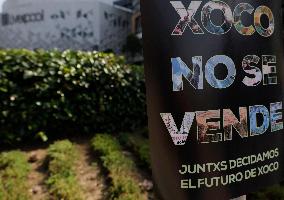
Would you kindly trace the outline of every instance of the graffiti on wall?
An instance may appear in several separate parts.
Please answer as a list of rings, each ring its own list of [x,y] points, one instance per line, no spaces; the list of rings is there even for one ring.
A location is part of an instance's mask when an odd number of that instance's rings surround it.
[[[76,10],[68,9],[58,9],[55,11],[42,10],[41,12],[30,12],[33,14],[16,14],[18,15],[6,14],[2,15],[2,25],[0,28],[2,34],[0,36],[0,46],[6,48],[22,48],[35,49],[39,48],[50,49],[56,48],[60,50],[70,49],[89,50],[104,50],[111,49],[116,52],[120,52],[122,47],[129,32],[130,24],[130,16],[124,12],[107,5],[100,5],[103,7],[97,8],[76,8]],[[33,17],[31,18],[28,16],[37,16],[37,18]]]
[[[100,13],[100,23],[101,23],[100,27],[101,27],[100,35],[102,35],[105,37],[101,37],[99,42],[100,44],[101,49],[111,49],[115,51],[119,51],[118,47],[119,48],[122,48],[124,44],[126,38],[129,33],[130,33],[131,29],[130,21],[131,17],[131,14],[124,12],[112,12],[114,11],[102,3],[101,5],[102,9]],[[124,40],[120,39],[124,37]]]
[[[44,21],[44,10],[41,10],[43,11],[33,13],[29,13],[16,15],[12,15],[7,13],[2,14],[2,25],[5,26],[16,24],[20,24],[33,23],[41,21]]]

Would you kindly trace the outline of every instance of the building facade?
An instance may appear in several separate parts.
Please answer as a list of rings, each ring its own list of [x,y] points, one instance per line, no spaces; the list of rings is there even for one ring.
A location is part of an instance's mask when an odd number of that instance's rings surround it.
[[[128,8],[128,9],[132,10],[131,26],[131,32],[137,36],[138,38],[142,39],[142,32],[141,19],[140,4],[140,0],[118,0],[113,3],[116,5],[117,5]]]
[[[39,48],[50,49],[56,48],[60,50],[68,49],[83,50],[95,50],[102,51],[111,50],[119,53],[124,45],[126,38],[131,32],[131,27],[132,11],[115,5],[113,0],[23,0],[6,0],[3,6],[2,20],[0,26],[0,47],[5,48],[20,48],[35,49]]]

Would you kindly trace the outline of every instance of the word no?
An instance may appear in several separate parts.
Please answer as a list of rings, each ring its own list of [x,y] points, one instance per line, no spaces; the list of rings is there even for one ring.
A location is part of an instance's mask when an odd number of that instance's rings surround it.
[[[259,85],[263,80],[263,85],[277,85],[277,79],[276,56],[270,55],[262,55],[262,70],[255,66],[260,62],[261,58],[255,55],[248,55],[243,58],[242,64],[242,69],[250,76],[245,76],[242,82],[247,86],[251,87]],[[217,55],[210,58],[207,62],[205,66],[205,78],[209,85],[217,89],[222,89],[230,87],[234,83],[236,76],[236,68],[234,63],[232,59],[225,55]],[[202,56],[197,56],[193,57],[192,56],[193,70],[192,70],[182,61],[180,57],[174,58],[171,59],[172,67],[172,74],[173,90],[174,92],[183,91],[183,78],[185,78],[191,85],[194,89],[200,90],[204,89],[203,78],[204,77],[202,65]],[[215,68],[221,64],[223,64],[227,69],[227,76],[222,80],[218,79],[215,74]]]

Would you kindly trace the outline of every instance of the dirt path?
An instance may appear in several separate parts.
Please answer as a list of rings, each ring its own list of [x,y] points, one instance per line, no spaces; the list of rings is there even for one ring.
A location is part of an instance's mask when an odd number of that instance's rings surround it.
[[[84,200],[108,200],[108,189],[109,185],[105,172],[103,172],[99,164],[97,164],[99,159],[95,158],[91,148],[89,139],[74,140],[70,139],[74,144],[78,150],[79,155],[75,167],[76,175],[78,182],[83,188]],[[47,200],[52,199],[49,193],[45,182],[48,176],[46,162],[45,164],[46,159],[48,144],[43,147],[23,148],[22,151],[26,152],[29,159],[29,163],[31,164],[31,171],[28,177],[29,191],[31,195],[31,200]],[[145,196],[145,199],[150,200],[156,200],[153,193],[153,185],[150,174],[146,170],[142,169],[137,166],[137,171],[134,172],[134,177],[137,181]],[[123,153],[134,161],[136,164],[138,161],[134,154],[127,150],[123,151]]]
[[[85,142],[82,142],[76,145],[78,149],[79,154],[79,158],[76,167],[76,172],[78,181],[84,190],[83,194],[85,194],[84,200],[104,200],[106,195],[105,196],[106,188],[106,184],[102,174],[101,173],[100,169],[96,163],[94,158],[93,157],[90,145],[89,146],[89,141]]]
[[[92,154],[91,148],[89,144],[89,140],[84,141],[80,141],[78,144],[74,143],[78,150],[79,155],[76,164],[76,173],[77,179],[79,183],[83,188],[84,200],[106,200],[105,192],[107,191],[105,179],[101,173],[99,166],[95,164],[95,159]],[[28,177],[29,191],[31,195],[31,200],[48,200],[53,198],[49,194],[48,190],[45,183],[48,175],[47,170],[45,163],[47,152],[47,148],[40,148],[36,149],[24,149],[28,157],[29,161],[31,165],[31,171]]]
[[[34,200],[44,200],[49,199],[49,194],[47,189],[45,183],[44,183],[47,177],[46,169],[45,168],[44,163],[46,155],[47,154],[46,149],[36,149],[38,150],[34,150],[27,152],[27,153],[31,167],[31,171],[28,177],[29,186],[30,186],[29,192],[31,193],[31,199]]]

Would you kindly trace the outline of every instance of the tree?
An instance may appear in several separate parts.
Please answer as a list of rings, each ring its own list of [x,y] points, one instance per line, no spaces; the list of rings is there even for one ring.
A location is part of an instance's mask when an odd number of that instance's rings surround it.
[[[129,34],[131,35],[128,35],[125,46],[123,47],[123,51],[127,53],[130,53],[133,58],[136,54],[142,53],[142,43],[140,39],[134,34]]]

